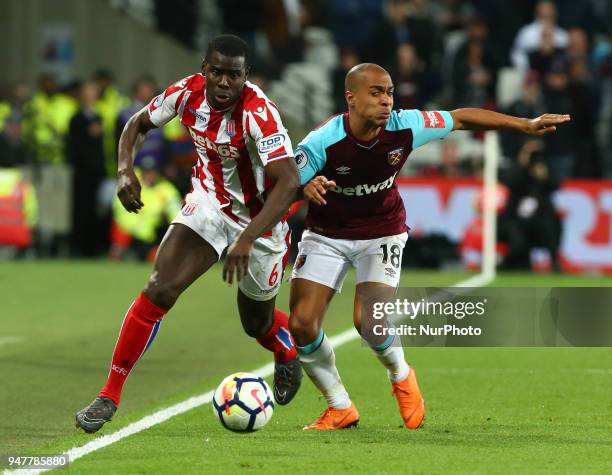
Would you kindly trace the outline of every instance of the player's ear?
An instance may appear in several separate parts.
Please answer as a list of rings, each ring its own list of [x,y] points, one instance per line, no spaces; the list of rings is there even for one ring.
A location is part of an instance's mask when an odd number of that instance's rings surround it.
[[[245,69],[245,79],[247,79],[249,75],[250,71],[250,66],[246,66]]]
[[[348,91],[345,91],[345,97],[347,104],[349,108],[353,105],[355,98],[354,94],[350,91],[346,90]]]

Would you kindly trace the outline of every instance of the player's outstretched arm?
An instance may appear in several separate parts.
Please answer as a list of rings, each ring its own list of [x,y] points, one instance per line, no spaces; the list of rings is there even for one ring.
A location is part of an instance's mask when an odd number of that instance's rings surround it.
[[[276,182],[266,197],[264,205],[259,214],[251,220],[249,224],[228,249],[223,270],[223,280],[232,284],[235,271],[238,282],[247,274],[249,256],[253,242],[265,232],[277,224],[287,212],[299,187],[299,177],[297,167],[292,157],[270,163],[265,168],[266,174]]]
[[[536,118],[532,119],[517,117],[512,116],[488,110],[475,108],[464,108],[450,111],[454,124],[453,130],[486,130],[511,129],[523,132],[532,135],[540,136],[557,131],[556,127],[571,120],[569,114],[544,114]]]
[[[136,213],[144,206],[140,198],[141,186],[139,181],[135,174],[133,166],[134,159],[144,141],[145,133],[156,127],[151,121],[146,106],[130,118],[126,124],[122,132],[119,140],[118,161],[118,187],[117,194],[122,204],[127,211]]]

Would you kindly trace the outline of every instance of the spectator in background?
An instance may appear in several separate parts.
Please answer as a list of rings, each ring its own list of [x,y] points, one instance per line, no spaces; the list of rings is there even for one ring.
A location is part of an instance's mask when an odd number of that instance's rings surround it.
[[[338,66],[332,73],[332,83],[334,103],[334,113],[346,112],[345,83],[345,77],[349,70],[358,64],[362,62],[356,50],[350,47],[341,48],[340,54],[340,58]]]
[[[571,176],[582,178],[601,178],[604,172],[601,162],[601,157],[596,138],[596,119],[599,115],[598,108],[598,96],[595,92],[591,79],[586,58],[570,60],[568,75],[569,79],[568,93],[571,98],[573,119],[571,129],[573,133],[573,154],[576,160]]]
[[[544,98],[545,108],[553,113],[557,111],[563,111],[573,117],[575,113],[574,104],[570,92],[570,87],[567,58],[563,56],[557,58],[551,62],[549,69],[544,78]],[[581,139],[575,135],[576,129],[570,125],[563,133],[550,137],[545,137],[546,153],[549,159],[548,166],[555,179],[559,181],[571,177],[575,169],[576,158],[574,145]]]
[[[24,140],[22,122],[21,116],[17,113],[13,113],[4,120],[4,127],[0,133],[0,167],[18,167],[32,162],[28,149]]]
[[[543,145],[541,141],[532,139],[525,142],[519,153],[516,164],[500,175],[501,181],[508,186],[510,193],[506,206],[500,215],[498,228],[499,240],[508,244],[508,252],[503,261],[502,268],[507,269],[529,268],[530,264],[529,250],[535,247],[543,247],[548,250],[554,270],[560,271],[558,256],[562,227],[551,198],[553,193],[558,187],[558,182],[553,176],[541,152]]]
[[[400,44],[408,42],[412,40],[410,31],[407,24],[407,0],[388,0],[384,6],[384,18],[374,26],[365,56],[366,61],[379,64],[388,70],[392,70],[395,63],[397,49]]]
[[[383,9],[383,0],[328,0],[328,6],[330,15],[329,25],[334,34],[336,44],[341,48],[351,48],[357,51],[361,55],[368,55],[370,50],[370,41],[374,27],[381,21]]]
[[[523,87],[523,93],[520,99],[511,105],[505,113],[521,117],[538,117],[546,112],[542,90],[540,76],[536,71],[531,71],[526,75]],[[514,157],[518,156],[519,151],[526,140],[525,135],[510,131],[501,131],[501,141],[505,157]]]
[[[250,0],[247,4],[242,0],[217,0],[217,5],[221,13],[225,33],[235,34],[240,37],[251,46],[255,45],[256,34],[264,25],[264,6],[265,0]]]
[[[137,112],[147,105],[157,92],[157,88],[152,78],[148,76],[144,76],[133,83],[131,90],[131,104],[120,112],[117,119],[115,130],[116,134],[115,149],[117,149],[120,136],[128,120]],[[153,160],[157,168],[162,169],[166,163],[166,157],[165,142],[162,129],[157,128],[148,132],[140,149],[134,160],[135,166],[140,166],[143,158],[148,157]]]
[[[3,129],[5,120],[10,116],[23,118],[25,111],[25,107],[30,98],[30,89],[26,82],[19,81],[11,85],[7,85],[3,92],[0,102],[0,131]]]
[[[424,61],[428,68],[437,63],[437,56],[441,49],[441,40],[439,32],[439,28],[435,21],[435,4],[429,0],[408,0],[406,11],[406,23],[409,33],[409,38],[406,40],[414,45],[420,58]],[[407,41],[400,41],[401,44]]]
[[[488,28],[483,18],[475,16],[470,22],[467,33],[467,40],[458,50],[455,56],[452,71],[454,104],[459,107],[464,106],[494,109],[497,79],[498,61],[494,53],[487,45]]]
[[[115,131],[117,118],[121,110],[128,106],[129,102],[127,98],[120,93],[114,82],[114,77],[111,71],[103,68],[96,71],[93,75],[93,80],[96,84],[99,95],[94,106],[101,119],[103,128],[103,141],[106,170],[114,175],[117,159],[116,138]]]
[[[141,194],[141,200],[145,205],[137,214],[126,211],[116,196],[113,202],[113,221],[111,239],[110,258],[119,260],[125,257],[126,253],[132,252],[140,260],[153,260],[155,249],[160,242],[170,222],[180,211],[182,204],[181,196],[176,188],[162,176],[155,160],[147,155],[141,162],[137,172],[139,178],[142,185]]]
[[[442,0],[442,7],[439,12],[437,22],[441,27],[442,33],[446,33],[466,29],[469,19],[473,17],[476,12],[472,3],[468,0]]]
[[[98,216],[97,203],[97,195],[99,187],[106,175],[103,145],[103,128],[101,116],[95,111],[95,105],[99,92],[96,84],[92,82],[87,82],[82,85],[80,96],[80,107],[70,123],[67,146],[68,159],[73,169],[73,211],[71,245],[72,255],[76,257],[94,257],[101,252],[107,232],[104,228],[103,220]]]
[[[154,11],[157,22],[157,27],[160,31],[168,34],[189,48],[194,48],[194,40],[198,19],[198,4],[197,0],[175,0],[171,1],[165,0],[153,0],[154,6]]]
[[[415,47],[409,43],[405,43],[398,46],[397,53],[396,67],[392,74],[395,86],[395,97],[394,108],[399,109],[415,109],[424,110],[426,104],[437,88],[438,82],[434,76],[429,74],[424,63],[419,57]]]
[[[56,77],[49,73],[43,73],[39,80],[39,89],[24,108],[25,112],[24,133],[31,143],[36,160],[42,163],[65,163],[65,153],[64,144],[70,121],[79,106],[74,99],[60,92]]]
[[[552,29],[553,35],[553,43],[554,47],[563,49],[566,48],[568,41],[568,36],[566,31],[557,25],[557,9],[554,2],[550,0],[541,0],[536,4],[535,11],[535,20],[531,23],[521,28],[517,33],[511,54],[512,64],[517,68],[523,71],[527,70],[529,66],[529,54],[538,49],[541,43],[542,37],[542,29],[546,27]]]
[[[541,38],[539,47],[528,55],[529,68],[539,73],[540,77],[544,78],[551,68],[551,65],[556,61],[562,60],[566,55],[565,49],[555,46],[553,25],[548,24],[544,24],[541,30]]]
[[[283,64],[300,61],[303,54],[304,43],[302,30],[304,17],[301,4],[299,0],[264,0],[264,16],[266,20],[264,23],[264,27],[269,44],[276,62],[276,69],[279,74]]]

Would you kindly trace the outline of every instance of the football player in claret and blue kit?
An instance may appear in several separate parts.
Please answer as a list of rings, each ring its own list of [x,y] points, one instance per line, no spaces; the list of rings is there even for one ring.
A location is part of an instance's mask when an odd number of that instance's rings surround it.
[[[326,309],[335,293],[340,291],[348,269],[353,266],[357,274],[353,321],[356,328],[386,369],[405,427],[412,429],[420,427],[425,415],[425,403],[418,385],[415,370],[406,362],[399,338],[390,331],[378,336],[372,330],[368,315],[364,315],[365,299],[374,294],[385,300],[393,297],[400,280],[402,252],[407,239],[406,210],[394,181],[412,150],[434,140],[442,139],[454,130],[491,130],[507,128],[538,136],[554,132],[558,126],[570,120],[568,115],[546,114],[534,119],[521,118],[481,109],[470,108],[445,111],[393,110],[393,83],[388,72],[376,64],[366,63],[355,66],[346,76],[345,89],[348,112],[334,116],[308,135],[297,147],[295,157],[298,166],[303,195],[310,201],[304,232],[291,278],[290,329],[295,340],[302,367],[326,399],[328,407],[316,421],[303,428],[318,430],[331,430],[357,426],[359,414],[339,376],[332,345],[322,330],[322,322]]]

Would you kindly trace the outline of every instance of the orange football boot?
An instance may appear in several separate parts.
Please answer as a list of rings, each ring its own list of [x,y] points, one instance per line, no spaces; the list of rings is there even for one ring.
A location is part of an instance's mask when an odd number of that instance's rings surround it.
[[[416,379],[416,375],[414,370],[411,366],[408,377],[404,380],[392,384],[392,394],[397,400],[399,408],[405,427],[412,429],[416,429],[421,426],[423,420],[425,415],[425,402],[422,396]]]
[[[346,409],[339,409],[329,408],[325,410],[317,420],[313,423],[304,427],[303,430],[331,430],[351,428],[357,426],[360,418],[359,414],[355,405],[351,401],[351,406]]]

